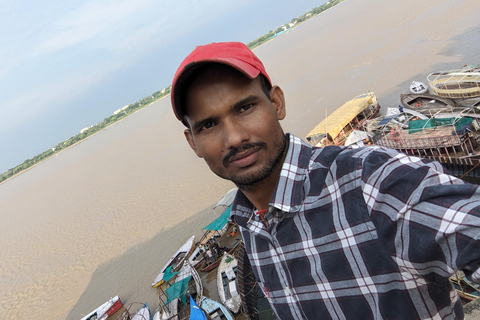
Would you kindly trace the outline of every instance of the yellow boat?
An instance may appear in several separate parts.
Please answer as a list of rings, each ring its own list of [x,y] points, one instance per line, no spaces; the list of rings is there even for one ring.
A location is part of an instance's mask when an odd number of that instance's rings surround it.
[[[306,137],[306,141],[313,146],[323,147],[327,145],[344,145],[349,134],[354,130],[362,129],[364,121],[376,117],[379,111],[380,106],[374,93],[370,92],[358,96],[347,102],[318,124]]]

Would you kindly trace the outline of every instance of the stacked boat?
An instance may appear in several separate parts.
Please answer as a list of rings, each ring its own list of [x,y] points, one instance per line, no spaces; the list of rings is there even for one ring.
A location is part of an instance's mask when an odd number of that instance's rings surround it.
[[[375,114],[371,117],[366,118],[363,114],[352,115],[344,110],[345,105],[351,104],[356,98],[338,109],[328,117],[321,122],[306,137],[306,141],[315,146],[338,145],[376,145],[398,150],[407,154],[436,160],[442,163],[453,174],[461,177],[465,175],[480,177],[480,66],[474,65],[467,65],[460,69],[431,73],[427,78],[431,92],[416,93],[410,88],[410,93],[401,94],[400,99],[401,105],[393,108],[387,108],[384,115]],[[369,93],[373,101],[377,100],[373,93]],[[333,131],[333,124],[342,124]],[[417,81],[411,85],[420,88]],[[357,119],[361,117],[361,124]],[[338,119],[343,115],[342,121]]]

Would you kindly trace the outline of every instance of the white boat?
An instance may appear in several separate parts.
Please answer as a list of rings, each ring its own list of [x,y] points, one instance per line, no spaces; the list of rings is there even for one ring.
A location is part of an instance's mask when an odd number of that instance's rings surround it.
[[[148,303],[145,303],[133,316],[131,319],[132,320],[152,320],[151,312]]]
[[[467,65],[460,69],[430,73],[427,78],[433,93],[439,96],[448,98],[459,99],[467,99],[480,97],[480,66],[474,65]]]
[[[417,81],[413,81],[411,85],[410,86],[410,92],[414,94],[423,94],[427,92],[428,91],[428,87],[425,83]]]
[[[161,308],[157,308],[154,313],[153,318],[152,320],[161,320],[162,310]]]
[[[177,251],[169,260],[161,270],[161,271],[157,276],[152,284],[152,287],[158,287],[166,281],[163,279],[167,268],[173,265],[172,271],[176,271],[183,265],[183,263],[190,255],[193,251],[194,247],[194,236],[192,236],[187,242],[180,247]]]
[[[238,288],[236,272],[237,272],[237,265],[238,261],[235,257],[227,253],[225,253],[218,267],[217,272],[217,286],[221,302],[230,310],[234,313],[238,313],[241,305],[241,298],[237,288]]]
[[[120,309],[123,305],[119,297],[115,296],[116,297],[111,298],[106,302],[84,317],[80,320],[94,320],[107,319],[107,317],[113,314]]]
[[[185,312],[181,312],[184,305],[181,300],[183,299],[186,301],[188,295],[195,295],[198,301],[195,302],[199,303],[203,293],[203,285],[200,277],[198,273],[195,269],[187,260],[184,263],[180,271],[175,279],[175,283],[169,288],[166,291],[168,299],[166,303],[168,306],[169,312],[163,312],[171,319],[177,319],[176,315],[183,316]],[[189,283],[193,281],[196,287],[190,289],[193,292],[189,292]]]
[[[227,308],[223,305],[217,301],[214,300],[206,297],[203,297],[201,301],[200,305],[204,312],[213,320],[233,320],[234,318]]]

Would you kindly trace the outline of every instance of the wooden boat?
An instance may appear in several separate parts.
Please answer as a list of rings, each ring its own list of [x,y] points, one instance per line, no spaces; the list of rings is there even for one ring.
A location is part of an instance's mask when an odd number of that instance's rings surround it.
[[[204,257],[199,246],[197,244],[194,249],[192,253],[189,257],[188,260],[190,264],[191,265],[197,269],[201,267],[203,265],[204,261]]]
[[[209,317],[210,319],[217,320],[233,320],[234,318],[228,309],[223,305],[217,301],[214,300],[207,297],[202,297],[200,304],[201,307]]]
[[[168,268],[173,265],[172,270],[175,271],[181,268],[185,259],[187,259],[194,250],[194,235],[188,241],[180,247],[177,251],[169,260],[161,270],[161,271],[157,276],[152,284],[152,287],[157,287],[165,282],[164,275],[167,269]]]
[[[455,101],[450,99],[434,95],[428,94],[401,94],[400,99],[403,106],[409,109],[417,111],[431,115],[440,111],[443,112],[453,112],[457,106]]]
[[[480,97],[480,66],[464,66],[463,68],[459,69],[431,73],[427,78],[428,81],[433,94],[443,97],[455,99],[467,99],[475,97]]]
[[[444,164],[452,164],[472,166],[479,163],[479,156],[478,143],[480,137],[477,131],[480,127],[478,120],[467,117],[463,117],[457,118],[454,117],[450,118],[432,118],[408,121],[408,128],[391,129],[390,131],[372,137],[373,144],[397,150],[407,154],[436,160]]]
[[[80,320],[95,320],[106,319],[120,309],[123,305],[119,297],[115,296],[116,297],[111,298],[106,302],[84,317]]]
[[[413,81],[411,85],[410,86],[410,92],[414,94],[422,94],[427,93],[428,89],[428,87],[425,83],[417,81]]]
[[[306,141],[313,146],[322,147],[328,145],[344,145],[345,141],[350,133],[354,130],[358,130],[363,128],[364,123],[367,119],[371,119],[377,116],[380,106],[374,93],[370,92],[358,96],[347,102],[318,124],[306,137]]]
[[[151,312],[148,303],[145,303],[131,318],[131,320],[152,320]]]
[[[428,119],[427,116],[417,111],[402,107],[397,108],[388,108],[386,114],[383,116],[379,116],[372,119],[366,120],[364,124],[364,130],[368,133],[372,135],[382,135],[392,131],[392,130],[409,129],[409,121],[417,119]]]
[[[457,271],[454,276],[449,277],[450,281],[453,285],[462,300],[464,304],[475,300],[480,298],[480,285],[470,282],[461,271]]]
[[[231,209],[231,205],[236,195],[238,188],[233,188],[222,197],[213,208],[213,210],[216,215],[221,214],[215,220],[203,228],[204,230],[204,235],[199,243],[199,247],[206,253],[208,249],[212,253],[213,261],[208,257],[204,259],[204,262],[202,266],[199,270],[203,272],[208,272],[214,269],[218,266],[225,251],[231,254],[241,241],[241,236],[235,223],[229,222],[229,220]]]
[[[238,313],[240,309],[241,303],[241,298],[238,292],[237,271],[237,266],[238,260],[233,256],[227,253],[225,253],[218,267],[217,272],[217,286],[219,294],[220,300],[226,307],[234,313]]]

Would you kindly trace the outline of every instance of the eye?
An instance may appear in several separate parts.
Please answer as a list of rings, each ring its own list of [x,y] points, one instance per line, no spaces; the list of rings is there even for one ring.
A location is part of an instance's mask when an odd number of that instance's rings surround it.
[[[253,103],[248,104],[244,105],[239,109],[240,113],[241,113],[246,111],[253,107]]]
[[[212,128],[214,125],[215,124],[211,121],[207,122],[200,128],[203,130]]]

